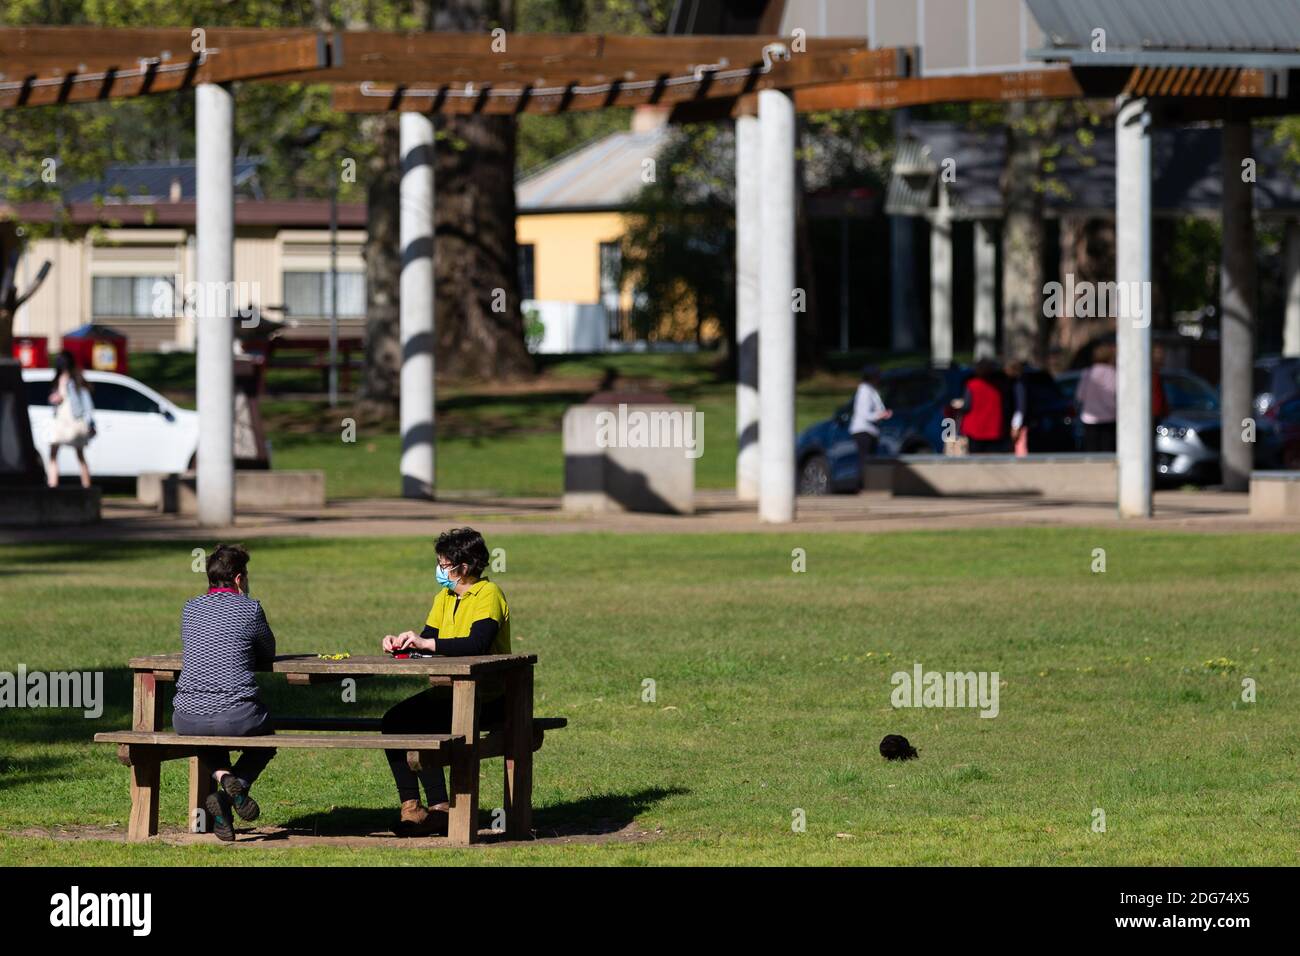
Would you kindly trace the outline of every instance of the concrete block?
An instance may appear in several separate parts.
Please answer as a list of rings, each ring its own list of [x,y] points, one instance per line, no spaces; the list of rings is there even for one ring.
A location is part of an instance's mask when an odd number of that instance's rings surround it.
[[[286,471],[235,471],[235,504],[237,509],[247,511],[272,510],[319,509],[325,506],[325,474],[320,470]],[[178,474],[146,473],[137,478],[137,501],[152,506],[164,513],[197,514],[196,476],[192,473]]]
[[[563,444],[565,460],[564,510],[592,512],[647,512],[689,514],[694,512],[695,461],[703,449],[703,438],[693,406],[670,404],[620,404],[616,405],[588,404],[569,407],[563,419]]]
[[[1251,471],[1249,487],[1249,513],[1252,518],[1300,518],[1300,471]]]
[[[1113,454],[1046,454],[1025,456],[983,454],[963,456],[926,455],[906,455],[898,457],[894,473],[894,494],[925,496],[981,496],[1024,495],[1071,500],[1117,501],[1117,461]]]

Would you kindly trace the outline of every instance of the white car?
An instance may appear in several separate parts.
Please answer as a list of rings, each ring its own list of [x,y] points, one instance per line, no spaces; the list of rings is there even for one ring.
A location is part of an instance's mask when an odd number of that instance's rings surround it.
[[[196,412],[182,409],[135,379],[116,373],[87,370],[82,373],[91,387],[96,435],[86,446],[85,453],[92,477],[135,477],[148,472],[178,473],[188,470],[198,451],[199,416]],[[49,429],[55,412],[49,398],[55,376],[53,368],[22,370],[34,442],[43,460],[49,460]],[[74,450],[63,446],[58,454],[60,476],[75,476],[80,474]]]

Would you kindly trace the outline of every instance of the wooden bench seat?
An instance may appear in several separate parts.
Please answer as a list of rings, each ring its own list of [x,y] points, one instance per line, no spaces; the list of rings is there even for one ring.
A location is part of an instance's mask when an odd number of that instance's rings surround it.
[[[398,749],[435,750],[444,749],[453,743],[462,741],[464,737],[449,735],[395,735],[340,733],[322,734],[280,733],[252,736],[192,736],[166,732],[121,731],[95,734],[94,741],[131,746],[154,745],[178,749],[220,748],[241,750],[274,748],[321,749]]]
[[[408,765],[413,770],[451,765],[456,749],[466,744],[464,735],[444,734],[400,735],[379,733],[382,718],[275,717],[276,733],[250,736],[198,736],[159,731],[118,731],[95,733],[94,742],[117,744],[119,761],[131,768],[131,810],[128,839],[143,839],[157,832],[159,764],[168,760],[194,758],[209,748],[232,750],[265,749],[348,749],[405,750]],[[503,757],[506,750],[506,734],[500,725],[481,726],[475,751],[479,760]],[[211,789],[210,768],[191,764],[190,811],[200,808]],[[567,727],[567,717],[533,718],[533,752],[542,748],[545,731]]]

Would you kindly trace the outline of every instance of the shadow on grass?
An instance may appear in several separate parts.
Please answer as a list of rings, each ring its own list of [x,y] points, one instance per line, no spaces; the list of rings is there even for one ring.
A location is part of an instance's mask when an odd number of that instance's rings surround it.
[[[35,756],[18,758],[7,755],[0,755],[0,791],[17,787],[56,780],[65,779],[66,775],[62,768],[69,762],[65,757],[45,756]]]
[[[638,816],[666,798],[689,793],[687,789],[654,787],[631,793],[605,793],[534,809],[534,828],[539,838],[606,836],[616,834],[635,822]],[[257,837],[269,842],[299,836],[324,836],[359,837],[390,833],[399,813],[395,806],[383,808],[335,807],[324,813],[313,813],[287,820],[277,832]],[[479,831],[490,830],[492,823],[492,811],[480,807]],[[505,838],[482,832],[483,843]]]

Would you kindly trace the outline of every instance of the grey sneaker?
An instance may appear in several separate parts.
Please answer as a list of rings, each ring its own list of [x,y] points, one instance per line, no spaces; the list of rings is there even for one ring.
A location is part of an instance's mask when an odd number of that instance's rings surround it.
[[[232,808],[230,799],[224,790],[219,789],[207,797],[205,803],[205,808],[213,825],[213,831],[219,840],[223,842],[232,842],[236,839],[231,812]]]

